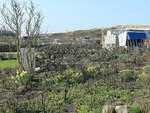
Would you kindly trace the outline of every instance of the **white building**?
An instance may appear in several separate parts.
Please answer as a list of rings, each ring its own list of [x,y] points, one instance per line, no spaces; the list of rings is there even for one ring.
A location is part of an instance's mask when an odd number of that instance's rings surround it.
[[[107,33],[103,38],[103,44],[102,42],[103,48],[121,47],[119,46],[124,47],[133,48],[137,47],[141,47],[144,43],[144,41],[148,39],[149,38],[150,38],[149,32],[150,34],[150,29],[138,28],[126,28],[122,29],[116,29],[109,31],[107,31]]]

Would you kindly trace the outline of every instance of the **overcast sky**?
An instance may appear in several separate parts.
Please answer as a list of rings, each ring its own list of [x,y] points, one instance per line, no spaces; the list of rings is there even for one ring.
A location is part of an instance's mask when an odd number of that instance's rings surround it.
[[[44,21],[44,25],[43,29],[46,30],[51,33],[54,32],[66,32],[76,30],[87,29],[104,27],[108,27],[116,25],[135,24],[139,24],[150,25],[150,0],[32,0],[38,8],[43,14],[44,18],[45,17]],[[0,0],[1,1],[9,2],[9,0]],[[28,0],[19,0],[22,1],[30,1]]]

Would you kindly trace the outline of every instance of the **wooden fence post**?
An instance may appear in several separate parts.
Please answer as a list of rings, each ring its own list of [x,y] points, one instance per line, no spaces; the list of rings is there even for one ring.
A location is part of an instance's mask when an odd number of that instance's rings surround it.
[[[21,60],[23,66],[25,70],[31,72],[31,70],[34,71],[35,67],[35,49],[33,48],[32,47],[30,51],[30,48],[21,48],[20,52]]]

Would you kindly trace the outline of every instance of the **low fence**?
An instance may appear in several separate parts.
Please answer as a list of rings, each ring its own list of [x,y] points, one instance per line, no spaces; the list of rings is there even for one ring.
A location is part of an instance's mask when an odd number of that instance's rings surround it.
[[[35,69],[35,60],[36,56],[35,58],[36,53],[34,48],[31,48],[31,51],[30,48],[21,48],[20,52],[22,64],[25,70],[30,71],[31,69]]]
[[[0,60],[4,60],[8,59],[6,60],[11,59],[16,59],[16,57],[17,53],[15,52],[0,52]]]
[[[94,46],[88,45],[82,46],[84,45],[58,45],[60,46],[50,45],[52,46],[47,46],[39,48],[38,49],[37,51],[40,52],[42,51],[41,56],[39,53],[36,57],[36,67],[40,67],[43,71],[58,71],[56,72],[63,71],[69,68],[75,68],[80,69],[84,66],[86,67],[92,65],[98,66],[102,68],[107,68],[111,67],[123,69],[130,68],[132,69],[136,67],[141,67],[147,64],[149,60],[150,50],[145,48],[133,49],[122,48],[108,49],[103,49],[99,46]],[[116,70],[118,69],[113,69]]]
[[[150,50],[149,48],[143,48],[129,49],[125,48],[107,49],[103,49],[98,45],[53,45],[49,45],[47,46],[43,46],[35,48],[33,53],[32,55],[31,62],[33,62],[34,66],[32,67],[40,67],[41,70],[46,71],[62,71],[70,67],[71,68],[79,68],[83,66],[94,65],[98,65],[101,67],[109,67],[109,63],[110,65],[112,61],[117,65],[117,64],[125,68],[133,68],[136,66],[144,66],[141,64],[145,64],[148,63],[149,60]],[[0,58],[1,60],[10,59],[16,59],[16,52],[0,52]],[[26,66],[24,67],[28,67],[27,64],[26,56],[25,51],[27,50],[22,50],[21,55],[22,53],[22,58],[23,62]],[[104,63],[105,65],[105,66],[103,65]]]
[[[0,44],[0,52],[16,52],[17,51],[16,46],[17,45],[10,45],[4,44]]]

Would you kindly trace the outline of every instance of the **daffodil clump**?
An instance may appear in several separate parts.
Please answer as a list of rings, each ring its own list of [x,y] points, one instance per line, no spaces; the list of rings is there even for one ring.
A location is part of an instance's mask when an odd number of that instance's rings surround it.
[[[64,77],[64,79],[73,80],[74,80],[82,76],[84,74],[82,73],[76,72],[71,69],[67,70],[63,73]]]
[[[83,76],[83,74],[84,73],[80,72],[81,73],[77,72],[73,74],[72,77],[74,79],[78,78]]]
[[[71,76],[70,80],[75,82],[79,82],[78,83],[82,81],[83,75],[83,73],[81,72],[76,72]]]
[[[58,75],[57,75],[53,77],[52,76],[49,80],[48,78],[47,81],[50,81],[55,83],[60,81],[63,77],[64,76],[60,74]]]
[[[76,72],[71,69],[67,69],[69,70],[65,70],[62,74],[59,74],[55,76],[50,78],[49,81],[53,82],[54,83],[61,82],[62,81],[70,83],[79,82],[80,79],[82,78],[83,74],[82,72]]]
[[[17,85],[22,85],[20,86],[26,85],[29,80],[31,79],[32,75],[27,72],[28,71],[23,71],[21,72],[17,71],[15,76],[12,76],[12,78],[15,82]]]
[[[78,79],[79,81],[80,76],[81,78],[83,74],[78,72],[73,71],[75,70],[69,69],[67,70],[65,70],[62,74],[62,81],[64,81],[70,84],[73,83],[77,82]]]
[[[88,68],[87,66],[86,72],[87,70],[87,75],[90,77],[92,77],[96,71],[96,67],[94,66],[89,66]]]
[[[95,66],[90,66],[88,67],[87,68],[87,72],[93,72],[97,69],[96,68]]]

